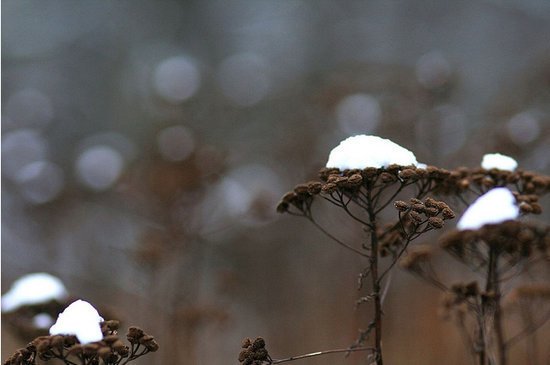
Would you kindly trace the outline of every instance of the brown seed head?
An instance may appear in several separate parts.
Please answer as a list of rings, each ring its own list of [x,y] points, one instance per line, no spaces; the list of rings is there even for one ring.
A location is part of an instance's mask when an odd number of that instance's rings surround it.
[[[439,212],[438,208],[428,207],[424,209],[424,214],[429,217],[433,217],[437,215]]]
[[[444,225],[444,220],[438,217],[430,217],[428,220],[428,224],[434,228],[439,229],[443,227]]]
[[[241,347],[243,348],[247,348],[252,345],[252,343],[251,339],[247,337],[248,338],[243,339],[242,344],[241,342]]]
[[[265,340],[262,338],[261,337],[257,337],[254,341],[252,345],[252,349],[256,350],[265,347]]]
[[[454,219],[456,216],[454,212],[449,208],[444,208],[442,211],[442,215],[443,219],[447,220],[450,219]]]
[[[399,211],[403,212],[408,210],[410,205],[403,201],[396,201],[394,204],[395,208]]]
[[[423,213],[425,209],[425,207],[423,203],[416,203],[411,205],[411,209],[416,212]]]
[[[433,208],[438,208],[438,206],[437,201],[432,198],[428,197],[427,199],[426,197],[424,204],[426,207]]]
[[[409,215],[414,222],[417,223],[421,223],[423,220],[422,216],[417,212],[415,211],[411,211],[410,210]]]
[[[293,190],[298,195],[305,195],[305,196],[309,195],[309,191],[308,186],[307,184],[299,184],[295,186]]]
[[[309,194],[314,195],[321,193],[322,185],[320,182],[314,181],[312,181],[307,184]]]
[[[385,183],[389,183],[393,182],[397,180],[397,177],[394,175],[388,172],[382,172],[380,175],[380,179]]]
[[[403,179],[404,180],[406,180],[418,178],[418,175],[416,171],[412,169],[405,169],[399,172],[399,177]]]
[[[336,191],[337,191],[338,186],[334,183],[325,183],[327,184],[323,185],[322,190],[323,193],[330,194]]]
[[[354,174],[350,176],[348,180],[348,184],[352,187],[356,187],[361,185],[363,180],[362,176],[359,174]]]

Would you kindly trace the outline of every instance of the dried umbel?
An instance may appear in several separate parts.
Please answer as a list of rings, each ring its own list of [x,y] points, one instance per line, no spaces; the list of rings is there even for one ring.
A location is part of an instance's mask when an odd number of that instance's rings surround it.
[[[246,365],[260,365],[264,362],[270,362],[272,361],[265,346],[265,341],[262,337],[258,337],[253,341],[249,338],[245,338],[242,343],[242,349],[239,355],[238,360],[241,364]]]
[[[44,361],[56,359],[68,365],[80,364],[85,365],[118,365],[124,360],[124,364],[148,353],[157,351],[159,347],[154,338],[137,327],[130,327],[126,336],[131,346],[127,346],[117,335],[119,321],[103,321],[101,328],[104,336],[101,341],[85,344],[80,344],[75,336],[67,335],[40,336],[33,340],[24,348],[20,349],[4,362],[4,365],[37,365],[37,359]]]
[[[297,185],[294,189],[283,196],[277,207],[277,211],[281,213],[296,213],[295,209],[299,212],[305,213],[310,207],[313,197],[320,194],[328,196],[335,194],[352,197],[358,194],[360,190],[380,190],[396,184],[403,186],[409,185],[418,182],[423,186],[441,178],[446,175],[446,170],[432,168],[428,171],[412,166],[391,165],[385,168],[378,168],[370,167],[363,169],[340,170],[336,168],[322,168],[319,172],[320,182],[312,181],[302,184]]]
[[[482,195],[493,188],[510,186],[517,190],[518,194],[523,195],[542,195],[550,193],[550,177],[532,172],[520,170],[512,171],[493,169],[488,170],[481,168],[475,168],[471,169],[463,167],[451,171],[444,179],[439,180],[435,188],[435,192],[444,195],[460,195],[468,191],[474,192],[478,195]]]
[[[397,211],[399,216],[399,224],[389,228],[382,228],[379,233],[381,249],[380,253],[383,257],[389,253],[395,256],[399,254],[401,248],[421,235],[432,230],[443,228],[445,221],[454,218],[455,214],[445,202],[428,197],[423,201],[416,198],[411,198],[408,202],[402,201],[395,201],[394,206]]]
[[[491,224],[483,226],[480,230],[452,231],[442,237],[440,241],[441,246],[460,260],[472,267],[479,267],[487,264],[488,259],[487,254],[488,250],[491,250],[506,260],[511,265],[537,254],[545,256],[549,256],[550,238],[550,227],[543,227],[530,223],[513,220],[504,222],[499,224]]]

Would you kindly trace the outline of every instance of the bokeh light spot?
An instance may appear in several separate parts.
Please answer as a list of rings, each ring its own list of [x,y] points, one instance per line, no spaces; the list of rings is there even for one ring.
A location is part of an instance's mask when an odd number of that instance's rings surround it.
[[[199,71],[196,65],[189,58],[182,56],[175,56],[164,60],[158,64],[154,71],[153,80],[153,86],[156,93],[165,100],[171,103],[180,103],[190,98],[196,93],[199,88],[201,83],[201,79]]]
[[[446,58],[438,51],[432,51],[420,57],[416,64],[416,77],[420,84],[429,89],[439,88],[448,82],[452,73],[452,69],[450,64]]]
[[[120,152],[108,146],[103,145],[99,145],[88,148],[81,153],[76,162],[76,169],[77,175],[82,184],[91,189],[98,191],[106,190],[112,186],[120,176],[124,167],[124,160]]]
[[[4,175],[12,179],[16,179],[18,173],[23,167],[33,162],[45,159],[47,150],[47,143],[39,131],[32,129],[20,129],[3,134],[1,150],[2,152],[2,171]]]
[[[17,175],[16,179],[20,191],[22,195],[29,203],[36,204],[41,204],[51,201],[57,197],[64,187],[64,174],[60,167],[48,161],[37,161],[27,165],[21,169]]]
[[[506,126],[507,131],[510,139],[515,143],[519,145],[527,144],[534,141],[539,137],[540,133],[540,128],[539,121],[535,114],[531,112],[526,111],[515,115],[509,120]]]

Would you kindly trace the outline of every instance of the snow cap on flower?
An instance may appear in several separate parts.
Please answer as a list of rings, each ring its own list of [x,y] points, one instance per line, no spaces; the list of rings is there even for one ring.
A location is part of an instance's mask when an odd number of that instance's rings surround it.
[[[9,312],[17,309],[22,306],[43,303],[53,300],[63,301],[68,295],[67,291],[60,279],[49,274],[45,273],[33,273],[21,277],[13,283],[9,291],[2,296],[1,305],[2,312]]]
[[[377,136],[367,135],[358,135],[347,138],[330,152],[329,158],[326,167],[331,168],[337,168],[341,170],[348,169],[363,169],[368,167],[381,168],[394,164],[403,166],[418,165],[415,155],[410,151],[391,141]]]
[[[104,321],[102,317],[100,317],[98,311],[88,302],[81,300],[77,300],[68,306],[63,312],[59,314],[58,318],[55,324],[51,327],[49,331],[51,335],[76,335],[80,343],[83,344],[102,340],[103,336],[101,330],[100,323]]]
[[[460,219],[457,225],[458,230],[476,230],[487,224],[497,224],[509,220],[516,219],[519,215],[519,208],[516,203],[516,199],[510,190],[506,188],[501,187],[492,189],[477,199],[473,204],[469,206]]]
[[[482,159],[481,166],[484,169],[488,170],[493,169],[497,169],[507,171],[513,171],[517,168],[518,164],[516,160],[508,156],[497,153],[491,154],[485,154]]]

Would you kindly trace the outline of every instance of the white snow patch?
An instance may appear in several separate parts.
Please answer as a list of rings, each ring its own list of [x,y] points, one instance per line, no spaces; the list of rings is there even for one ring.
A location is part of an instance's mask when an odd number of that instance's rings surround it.
[[[9,291],[2,296],[1,306],[2,312],[7,312],[15,310],[20,307],[26,305],[30,305],[47,302],[51,300],[63,301],[68,295],[67,291],[60,279],[49,274],[45,273],[32,273],[24,276],[15,281],[12,285]]]
[[[100,326],[100,322],[103,322],[103,318],[99,316],[98,311],[88,302],[81,300],[77,300],[71,304],[61,313],[60,313],[56,322],[50,329],[49,331],[51,335],[61,334],[68,335],[76,335],[80,343],[83,344],[102,340],[103,337]]]
[[[391,141],[377,136],[367,135],[357,135],[348,138],[343,141],[330,152],[329,158],[326,167],[333,168],[339,168],[340,170],[349,169],[361,169],[369,167],[381,168],[394,164],[405,166],[414,165],[418,165],[415,155],[410,151]]]
[[[471,205],[466,210],[458,222],[457,227],[460,230],[476,230],[487,224],[497,224],[509,220],[516,219],[519,215],[519,209],[516,203],[516,199],[510,190],[506,188],[494,188],[480,197]]]
[[[518,164],[516,160],[508,156],[497,153],[492,154],[484,154],[481,164],[481,168],[488,170],[493,169],[497,169],[507,171],[513,171],[517,168]]]

